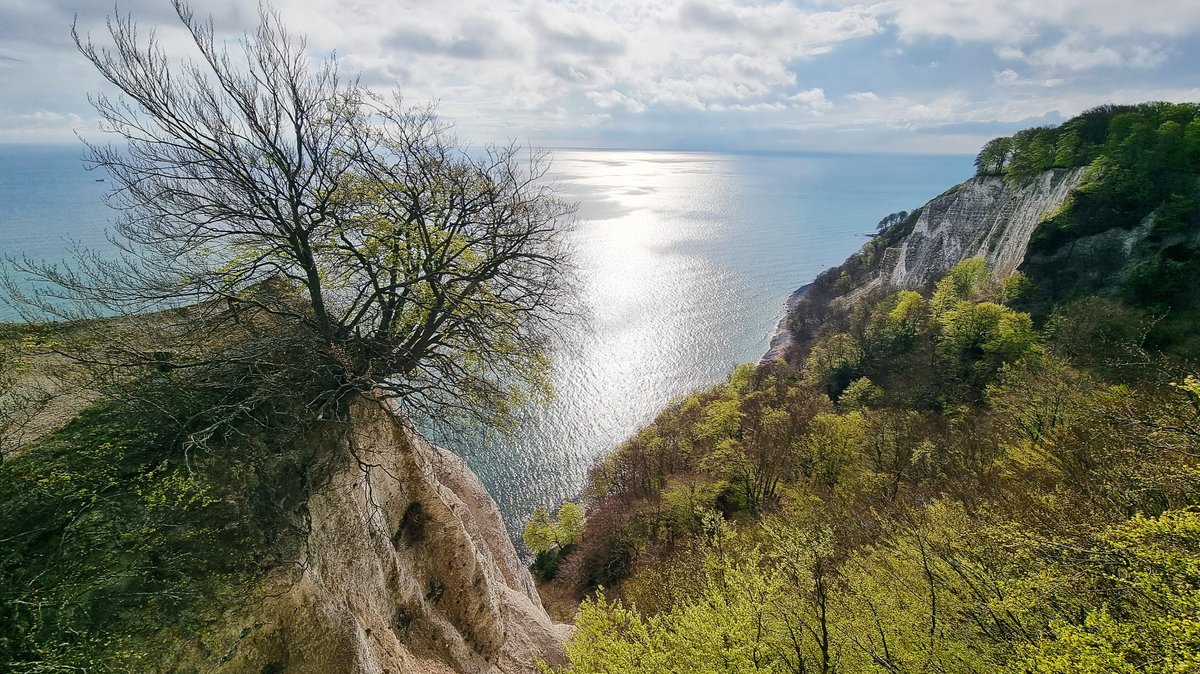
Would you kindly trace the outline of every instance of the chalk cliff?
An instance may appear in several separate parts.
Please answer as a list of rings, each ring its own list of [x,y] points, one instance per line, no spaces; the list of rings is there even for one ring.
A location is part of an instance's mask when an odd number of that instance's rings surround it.
[[[1084,168],[1070,170],[1059,169],[1044,172],[1036,179],[1018,188],[1009,187],[999,176],[975,177],[953,190],[931,201],[922,209],[913,230],[893,252],[889,251],[881,271],[881,278],[896,287],[914,288],[923,286],[939,278],[956,263],[970,257],[983,257],[995,276],[1002,277],[1013,273],[1023,260],[1031,235],[1039,222],[1063,204],[1070,192],[1079,184]]]
[[[1023,265],[1030,242],[1037,225],[1066,204],[1073,190],[1079,186],[1085,169],[1051,169],[1016,188],[997,176],[976,176],[926,203],[904,222],[880,233],[837,268],[828,270],[788,299],[786,318],[781,322],[764,361],[787,355],[797,341],[809,340],[835,314],[849,308],[862,298],[903,288],[916,289],[928,287],[958,262],[971,257],[983,257],[996,278],[1007,276]]]
[[[912,231],[897,245],[886,250],[881,261],[877,282],[896,288],[921,288],[941,277],[959,261],[972,257],[983,257],[994,275],[999,278],[1013,273],[1023,261],[1031,237],[1038,223],[1064,203],[1072,190],[1079,185],[1084,168],[1070,170],[1058,169],[1044,172],[1036,179],[1018,188],[1009,187],[999,176],[977,176],[927,203],[921,210]]]
[[[295,567],[277,570],[261,587],[262,600],[225,620],[211,653],[187,655],[179,670],[252,674],[451,673],[505,674],[536,671],[536,658],[559,663],[568,626],[553,624],[541,604],[528,571],[523,567],[504,529],[496,504],[462,459],[425,441],[387,402],[363,398],[352,404],[349,423],[328,426],[311,437],[322,475],[307,502],[307,541]]]

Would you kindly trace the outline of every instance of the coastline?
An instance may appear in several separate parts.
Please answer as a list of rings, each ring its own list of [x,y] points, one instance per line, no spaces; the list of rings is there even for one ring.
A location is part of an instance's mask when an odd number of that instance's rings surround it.
[[[793,309],[814,284],[808,283],[793,291],[785,301],[785,310],[770,340],[768,349],[761,359],[759,363],[769,363],[782,357],[793,343],[792,335],[787,325],[790,314]]]

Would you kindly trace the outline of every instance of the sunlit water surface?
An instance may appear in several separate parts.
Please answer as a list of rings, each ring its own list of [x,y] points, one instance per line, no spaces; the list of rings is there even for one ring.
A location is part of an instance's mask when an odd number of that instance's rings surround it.
[[[763,354],[790,292],[859,248],[882,215],[914,208],[971,174],[969,157],[694,153],[572,150],[555,152],[553,174],[563,197],[579,203],[578,222],[572,236],[582,274],[582,299],[590,319],[571,328],[570,344],[553,353],[556,397],[548,407],[530,410],[528,421],[515,436],[459,442],[453,449],[465,456],[498,501],[511,532],[516,533],[532,507],[576,496],[592,463],[650,420],[670,400],[720,381],[737,363],[756,360]],[[103,230],[110,215],[100,201],[109,185],[81,168],[79,149],[0,145],[0,254],[61,258],[72,239],[88,245],[104,245]],[[14,317],[0,306],[0,319]]]
[[[917,207],[971,174],[969,157],[729,154],[613,151],[561,151],[555,154],[554,171],[564,196],[580,203],[576,242],[590,322],[574,330],[574,347],[554,354],[556,397],[548,407],[532,411],[530,421],[518,435],[459,447],[499,502],[511,531],[516,532],[532,507],[576,496],[590,465],[646,423],[670,400],[721,381],[736,364],[760,359],[782,314],[786,296],[859,248],[884,214]]]

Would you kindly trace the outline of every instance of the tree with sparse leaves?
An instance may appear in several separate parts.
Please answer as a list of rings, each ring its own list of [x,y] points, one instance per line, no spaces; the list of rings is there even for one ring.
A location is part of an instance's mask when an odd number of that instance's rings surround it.
[[[272,9],[260,10],[261,25],[231,50],[182,0],[172,2],[198,58],[175,61],[152,33],[143,40],[130,17],[110,19],[108,47],[73,31],[79,50],[121,95],[93,97],[103,130],[120,139],[116,146],[89,145],[89,162],[107,172],[115,186],[109,201],[120,213],[112,235],[120,256],[81,251],[69,266],[13,259],[16,271],[43,283],[43,292],[22,292],[14,277],[6,284],[30,320],[109,318],[96,332],[83,329],[55,347],[82,362],[125,373],[136,367],[194,373],[236,362],[281,385],[298,386],[308,408],[336,412],[352,394],[375,390],[400,399],[411,414],[448,418],[465,417],[504,427],[518,406],[548,393],[546,349],[571,306],[570,261],[563,237],[574,211],[546,183],[546,156],[510,145],[473,150],[459,145],[431,110],[376,96],[354,81],[340,78],[335,60],[314,63]]]

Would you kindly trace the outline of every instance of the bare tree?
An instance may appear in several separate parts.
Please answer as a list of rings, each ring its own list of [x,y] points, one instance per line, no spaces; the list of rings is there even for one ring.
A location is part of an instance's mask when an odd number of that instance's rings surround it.
[[[99,367],[193,370],[234,362],[269,373],[274,386],[296,386],[324,409],[336,409],[354,392],[380,389],[402,399],[411,412],[505,424],[516,406],[548,387],[545,351],[569,305],[571,265],[563,237],[574,207],[557,199],[545,179],[547,157],[509,146],[470,151],[460,146],[429,108],[409,109],[339,77],[335,60],[314,63],[271,8],[260,8],[260,26],[231,51],[216,38],[213,21],[198,19],[183,0],[172,0],[179,19],[189,32],[198,58],[174,61],[152,32],[144,41],[129,16],[109,19],[110,45],[102,46],[72,30],[78,49],[122,95],[93,97],[104,130],[121,138],[121,145],[89,145],[89,160],[114,178],[110,202],[120,213],[111,237],[121,253],[117,258],[79,250],[70,266],[14,260],[14,267],[50,288],[23,294],[10,277],[8,288],[26,308],[27,318],[67,320],[76,327],[71,356]]]

